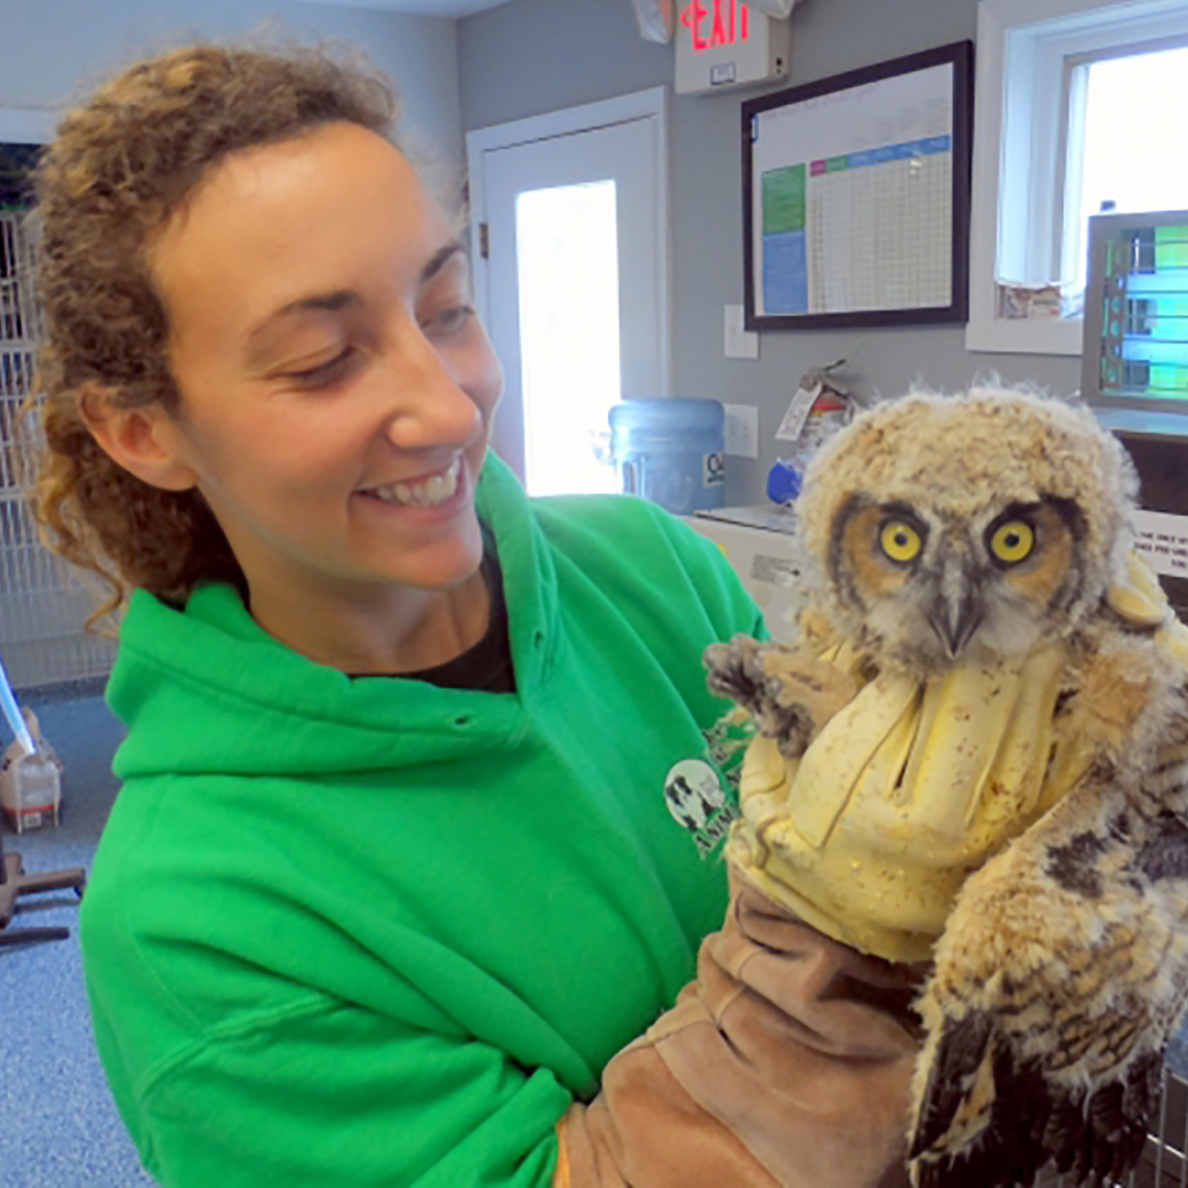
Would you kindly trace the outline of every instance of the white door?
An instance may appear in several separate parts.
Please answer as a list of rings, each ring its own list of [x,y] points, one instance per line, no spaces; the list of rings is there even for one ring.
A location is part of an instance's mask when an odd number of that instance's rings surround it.
[[[468,136],[475,249],[476,298],[505,371],[505,389],[492,440],[495,449],[521,477],[531,495],[614,491],[615,471],[598,457],[605,443],[608,409],[621,398],[669,396],[668,248],[664,93],[664,88],[472,133]]]

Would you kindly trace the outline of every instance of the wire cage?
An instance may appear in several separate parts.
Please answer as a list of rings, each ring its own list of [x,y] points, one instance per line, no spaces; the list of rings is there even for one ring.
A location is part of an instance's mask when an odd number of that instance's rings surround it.
[[[95,595],[68,564],[40,544],[37,528],[25,500],[22,476],[30,473],[30,446],[16,431],[21,407],[32,390],[37,344],[41,336],[41,320],[31,287],[35,248],[18,212],[0,210],[0,652],[14,687],[24,689],[82,681],[108,675],[114,662],[115,642],[89,635],[82,629],[86,618],[95,608]]]
[[[1142,1162],[1128,1183],[1136,1188],[1169,1188],[1174,1185],[1184,1188],[1188,1185],[1188,1081],[1165,1067],[1164,1081],[1155,1133],[1148,1141]]]

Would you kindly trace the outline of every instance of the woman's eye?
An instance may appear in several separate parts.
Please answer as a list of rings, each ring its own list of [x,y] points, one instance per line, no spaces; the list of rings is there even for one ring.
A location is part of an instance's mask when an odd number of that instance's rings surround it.
[[[354,348],[347,347],[333,358],[310,369],[285,373],[284,378],[295,382],[304,387],[320,387],[333,382],[343,374],[355,353]]]
[[[463,304],[445,310],[429,317],[423,322],[423,326],[427,331],[448,334],[456,332],[464,327],[475,314],[474,306]]]

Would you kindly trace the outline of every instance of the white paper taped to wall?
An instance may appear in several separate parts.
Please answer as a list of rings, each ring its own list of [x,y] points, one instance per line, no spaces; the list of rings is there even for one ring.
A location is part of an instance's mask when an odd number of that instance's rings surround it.
[[[1188,516],[1142,510],[1135,512],[1134,524],[1136,536],[1135,547],[1158,574],[1188,579]]]
[[[818,383],[809,389],[799,387],[783,417],[775,435],[776,439],[795,442],[799,439],[815,402],[821,393],[822,385]]]

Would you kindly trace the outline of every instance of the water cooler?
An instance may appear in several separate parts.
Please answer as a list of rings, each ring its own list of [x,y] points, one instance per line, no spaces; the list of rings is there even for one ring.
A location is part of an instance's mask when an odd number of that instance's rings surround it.
[[[651,500],[678,516],[722,507],[725,493],[724,406],[715,400],[672,397],[666,398],[625,400],[612,407],[609,414],[612,457],[619,474],[621,491]]]

